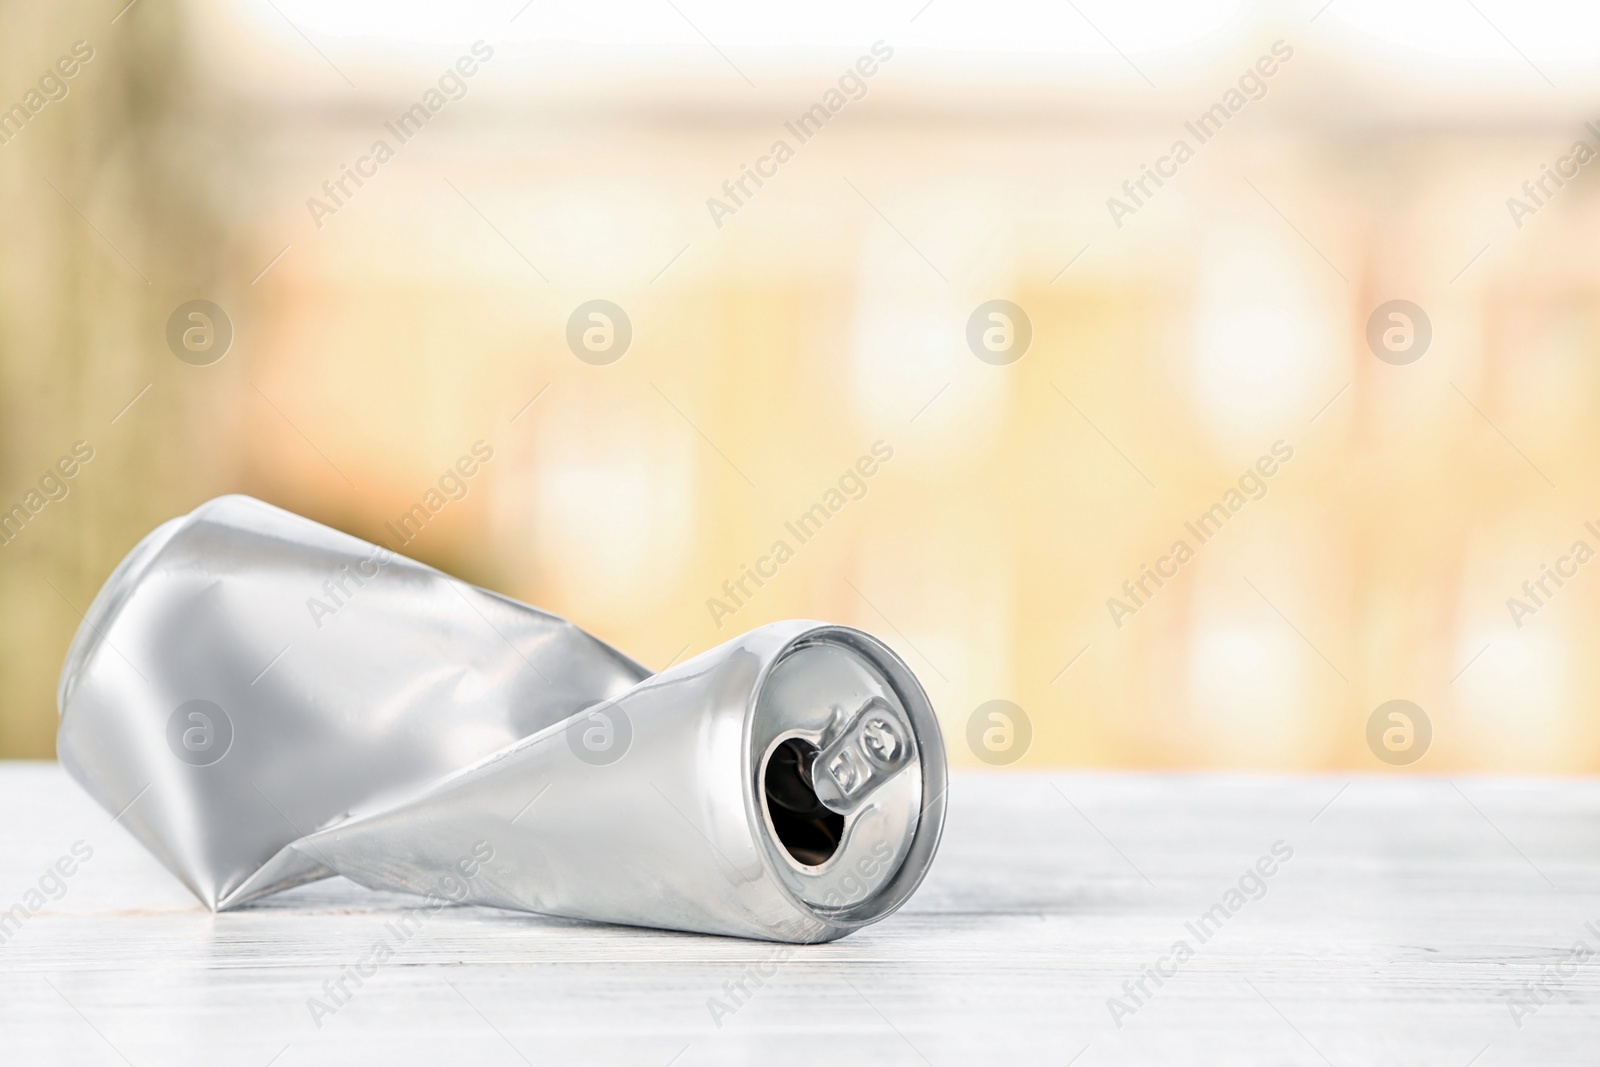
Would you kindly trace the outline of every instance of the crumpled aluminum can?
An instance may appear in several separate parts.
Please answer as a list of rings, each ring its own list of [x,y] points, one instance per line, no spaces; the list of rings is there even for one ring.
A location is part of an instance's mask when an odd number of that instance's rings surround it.
[[[105,583],[74,639],[60,678],[58,756],[71,775],[209,907],[218,911],[337,873],[363,885],[563,917],[794,942],[828,941],[889,915],[920,885],[937,848],[946,809],[946,760],[934,709],[910,669],[885,644],[859,630],[803,620],[770,624],[657,674],[566,621],[247,496],[220,497],[148,534]]]

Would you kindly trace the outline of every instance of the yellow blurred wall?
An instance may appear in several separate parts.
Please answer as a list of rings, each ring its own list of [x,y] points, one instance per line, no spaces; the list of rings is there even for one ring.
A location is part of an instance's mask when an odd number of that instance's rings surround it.
[[[406,552],[562,615],[658,668],[769,620],[803,615],[863,626],[894,644],[928,686],[961,764],[974,709],[999,698],[1023,708],[1034,738],[1020,765],[1381,769],[1365,738],[1373,708],[1400,697],[1426,709],[1434,746],[1414,770],[1592,771],[1600,762],[1594,723],[1597,568],[1585,568],[1519,627],[1506,602],[1596,522],[1596,198],[1587,172],[1517,228],[1504,201],[1585,131],[1566,103],[1490,121],[1437,99],[1410,117],[1385,106],[1384,78],[1335,43],[1307,39],[1255,100],[1119,228],[1105,204],[1290,27],[1249,19],[1165,75],[1155,101],[1114,67],[1021,77],[904,54],[719,228],[705,207],[855,55],[769,68],[754,97],[727,92],[722,71],[626,70],[503,53],[320,228],[305,204],[462,50],[355,69],[364,92],[347,94],[313,55],[259,40],[219,16],[146,5],[112,27],[14,7],[5,12],[7,69],[32,71],[80,36],[105,34],[70,95],[0,152],[10,231],[0,254],[1,489],[7,507],[79,439],[96,458],[0,555],[0,756],[52,754],[55,674],[81,612],[120,556],[158,522],[221,492],[247,492],[374,540],[480,439],[495,457]],[[199,296],[227,309],[236,337],[222,362],[199,368],[173,358],[162,335],[173,307]],[[1396,298],[1425,308],[1434,337],[1424,358],[1400,367],[1375,359],[1364,336],[1372,309]],[[596,297],[624,307],[635,332],[621,361],[593,367],[567,349],[567,318]],[[968,316],[995,298],[1024,309],[1034,340],[1019,362],[995,367],[968,350]],[[805,545],[785,529],[878,444],[893,455]],[[1185,531],[1278,442],[1293,453],[1210,541]],[[795,555],[727,618],[707,605],[782,538]],[[1195,555],[1129,616],[1107,607],[1181,538]]]

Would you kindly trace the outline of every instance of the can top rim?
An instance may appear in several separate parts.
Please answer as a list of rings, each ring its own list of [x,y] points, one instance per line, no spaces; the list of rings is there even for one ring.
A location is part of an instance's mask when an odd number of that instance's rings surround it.
[[[767,662],[752,692],[761,693],[774,669],[792,653],[807,646],[837,644],[862,656],[885,677],[911,723],[921,769],[922,795],[920,813],[906,853],[896,872],[876,892],[856,904],[831,909],[804,900],[776,870],[777,859],[765,847],[758,849],[776,884],[792,906],[824,929],[826,941],[879,921],[900,908],[918,888],[928,872],[942,835],[947,802],[948,771],[942,734],[930,700],[908,665],[888,645],[867,632],[839,624],[815,623],[791,636]],[[755,778],[760,774],[760,753],[752,753],[749,734],[754,720],[746,719],[745,774],[758,788],[745,790],[747,813],[753,827],[764,826],[762,790]]]

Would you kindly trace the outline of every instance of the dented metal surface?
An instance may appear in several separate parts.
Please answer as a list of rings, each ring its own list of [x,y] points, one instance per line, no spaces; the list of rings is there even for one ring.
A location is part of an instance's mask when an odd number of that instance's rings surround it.
[[[894,911],[921,882],[937,846],[945,808],[945,755],[932,707],[910,669],[881,642],[857,630],[801,620],[767,625],[656,675],[568,622],[257,500],[224,496],[153,531],[110,577],[88,613],[62,669],[58,754],[70,773],[208,906],[219,911],[334,873],[371,887],[429,893],[448,880],[450,899],[575,918],[800,942],[831,940]]]

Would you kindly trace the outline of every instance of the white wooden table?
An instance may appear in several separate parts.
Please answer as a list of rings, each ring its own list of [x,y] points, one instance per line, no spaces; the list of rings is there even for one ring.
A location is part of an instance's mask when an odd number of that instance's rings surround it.
[[[947,837],[928,882],[900,915],[835,944],[784,950],[769,944],[579,924],[471,907],[449,907],[425,926],[318,1026],[307,1002],[367,954],[411,898],[369,892],[339,880],[299,888],[242,911],[212,917],[52,764],[0,764],[0,908],[19,903],[80,840],[94,853],[0,948],[0,1063],[65,1065],[540,1064],[1062,1064],[1540,1064],[1600,1062],[1600,956],[1560,971],[1577,941],[1600,953],[1600,782],[1460,779],[991,773],[955,777]],[[1228,912],[1226,893],[1279,840],[1294,851],[1263,883],[1266,893]],[[1128,997],[1122,983],[1144,977],[1146,997]],[[1549,992],[1531,1000],[1521,984],[1543,979]],[[759,987],[744,974],[755,967],[776,972]],[[1109,997],[1137,1009],[1114,1020]],[[1187,928],[1218,902],[1213,924]],[[1194,952],[1180,962],[1172,947],[1182,938]],[[741,1004],[729,991],[742,979],[750,994]],[[711,997],[734,1011],[714,1019]],[[1513,995],[1535,1010],[1513,1014]]]

